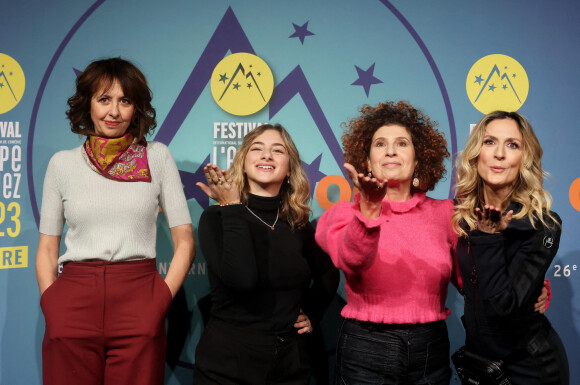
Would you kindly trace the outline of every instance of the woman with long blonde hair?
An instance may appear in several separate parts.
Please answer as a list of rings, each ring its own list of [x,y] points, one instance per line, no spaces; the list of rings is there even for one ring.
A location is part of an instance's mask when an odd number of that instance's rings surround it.
[[[496,111],[485,116],[478,122],[457,162],[456,203],[452,223],[458,235],[457,256],[462,278],[465,303],[464,318],[467,349],[491,359],[504,360],[506,372],[514,384],[569,384],[569,375],[566,354],[560,338],[543,314],[533,311],[534,303],[541,292],[545,274],[558,250],[562,222],[557,214],[551,211],[551,196],[542,186],[545,173],[541,166],[542,148],[529,122],[521,115],[515,112]]]
[[[315,242],[313,228],[309,222],[309,184],[297,150],[289,134],[282,126],[266,124],[258,127],[246,135],[229,171],[221,170],[218,166],[209,164],[204,169],[208,185],[198,183],[199,187],[219,204],[206,209],[200,219],[199,228],[200,246],[208,264],[212,303],[210,317],[196,350],[195,384],[307,384],[311,375],[305,333],[311,333],[333,297],[338,284],[339,276],[330,259]]]

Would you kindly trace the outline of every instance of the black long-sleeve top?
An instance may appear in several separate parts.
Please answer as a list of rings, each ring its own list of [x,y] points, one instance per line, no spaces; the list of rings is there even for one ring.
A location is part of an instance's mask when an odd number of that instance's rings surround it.
[[[541,293],[545,274],[558,250],[561,231],[561,227],[551,221],[546,215],[547,228],[537,219],[535,230],[527,217],[518,220],[512,219],[507,229],[501,233],[489,234],[477,230],[470,232],[468,238],[460,237],[458,242],[457,253],[463,284],[465,306],[464,313],[464,325],[466,329],[467,344],[481,354],[493,358],[508,359],[526,351],[528,342],[539,332],[548,330],[551,326],[546,317],[534,310],[534,305]],[[520,205],[512,203],[506,211],[513,210],[515,214],[521,209]],[[561,223],[557,213],[550,213]]]
[[[273,230],[253,215],[244,205],[212,206],[205,210],[200,218],[198,235],[201,249],[207,261],[212,302],[210,315],[233,325],[264,331],[279,331],[292,329],[301,308],[312,321],[320,319],[335,293],[339,282],[339,275],[329,257],[315,242],[314,229],[310,223],[304,228],[292,230],[288,222],[280,217]],[[280,197],[264,197],[249,195],[248,208],[270,226],[276,221]]]

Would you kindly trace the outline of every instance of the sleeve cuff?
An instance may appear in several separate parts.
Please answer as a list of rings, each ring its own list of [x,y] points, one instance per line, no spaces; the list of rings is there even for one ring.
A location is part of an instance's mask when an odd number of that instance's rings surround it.
[[[384,200],[381,203],[381,213],[379,217],[375,219],[369,219],[363,216],[360,210],[360,193],[357,193],[354,198],[354,204],[353,202],[354,212],[355,216],[361,224],[365,227],[369,229],[378,227],[382,224],[388,221],[388,215],[385,214],[389,212],[389,203]]]

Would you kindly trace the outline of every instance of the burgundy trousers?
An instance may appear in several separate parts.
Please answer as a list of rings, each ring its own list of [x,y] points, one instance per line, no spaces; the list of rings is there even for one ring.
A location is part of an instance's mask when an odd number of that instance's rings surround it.
[[[171,292],[157,271],[155,259],[124,262],[113,262],[95,261],[66,263],[59,278],[41,295],[40,303],[47,324],[42,347],[44,385],[127,385],[132,384],[163,385],[166,347],[165,316],[172,300]]]

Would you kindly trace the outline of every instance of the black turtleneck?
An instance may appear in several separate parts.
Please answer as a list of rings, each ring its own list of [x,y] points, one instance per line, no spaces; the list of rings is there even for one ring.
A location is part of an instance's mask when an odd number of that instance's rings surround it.
[[[280,198],[250,195],[248,205],[212,206],[205,210],[200,218],[198,235],[201,249],[208,265],[212,304],[211,316],[235,325],[265,331],[278,331],[292,329],[301,308],[314,321],[319,320],[336,292],[339,276],[330,259],[315,242],[314,229],[310,223],[303,228],[292,230],[287,220],[279,218],[273,231],[270,227],[276,220]]]

